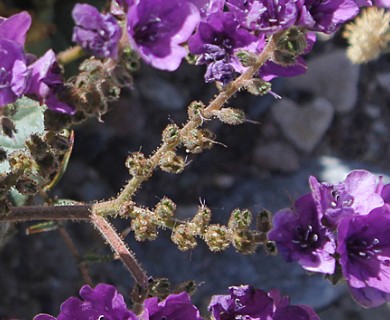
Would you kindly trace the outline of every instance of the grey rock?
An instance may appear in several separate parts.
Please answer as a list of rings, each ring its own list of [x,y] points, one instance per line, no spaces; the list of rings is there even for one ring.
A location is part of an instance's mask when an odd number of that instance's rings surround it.
[[[317,57],[308,62],[308,68],[306,74],[288,79],[286,81],[289,88],[301,89],[313,92],[316,96],[325,97],[331,102],[334,108],[337,113],[345,113],[351,111],[355,105],[357,100],[358,94],[359,66],[351,63],[347,58],[344,50],[337,50]]]
[[[267,144],[258,146],[255,150],[254,155],[254,162],[259,166],[264,169],[289,173],[296,171],[299,167],[299,157],[296,151],[288,144],[281,142],[272,142]]]
[[[272,114],[286,136],[296,147],[305,152],[311,152],[320,141],[322,137],[331,124],[334,112],[332,106],[329,101],[323,98],[316,98],[310,103],[300,106],[292,100],[284,99],[277,102],[272,109]]]
[[[142,79],[138,82],[138,86],[140,90],[141,95],[144,99],[157,108],[168,110],[180,110],[184,108],[186,99],[181,91],[176,87],[165,79],[154,76],[152,76]]]

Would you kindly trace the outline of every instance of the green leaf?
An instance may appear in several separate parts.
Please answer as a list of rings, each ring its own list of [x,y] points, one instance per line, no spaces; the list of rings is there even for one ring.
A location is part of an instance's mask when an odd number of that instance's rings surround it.
[[[33,133],[42,134],[44,131],[44,118],[43,113],[45,108],[39,105],[39,103],[26,97],[23,97],[15,102],[14,104],[17,110],[15,114],[9,117],[14,123],[17,131],[12,138],[8,137],[3,134],[0,134],[0,146],[9,154],[15,151],[22,150],[26,150],[25,142]],[[9,171],[9,165],[7,161],[3,161],[0,165],[0,173]]]

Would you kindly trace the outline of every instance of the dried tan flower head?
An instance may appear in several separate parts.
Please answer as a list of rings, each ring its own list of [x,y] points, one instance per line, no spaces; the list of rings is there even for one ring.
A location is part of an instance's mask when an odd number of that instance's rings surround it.
[[[365,63],[369,61],[374,60],[386,49],[390,40],[389,23],[390,25],[390,13],[376,7],[370,7],[363,10],[361,15],[356,18],[354,22],[347,24],[343,35],[348,41],[350,45],[347,51],[347,55],[352,62],[358,64]]]

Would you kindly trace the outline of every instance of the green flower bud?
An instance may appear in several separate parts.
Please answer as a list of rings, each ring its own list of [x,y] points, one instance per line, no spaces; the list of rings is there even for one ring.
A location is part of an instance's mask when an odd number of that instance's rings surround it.
[[[235,209],[231,214],[231,216],[228,223],[228,226],[231,230],[236,231],[241,231],[247,229],[251,225],[252,219],[252,214],[249,210],[245,210]]]
[[[229,108],[224,108],[220,110],[216,110],[212,111],[212,115],[216,117],[222,122],[229,125],[239,125],[245,122],[245,112],[239,109]]]
[[[230,244],[231,240],[231,237],[230,230],[224,226],[222,226],[218,224],[214,224],[208,226],[204,233],[204,239],[210,250],[214,252],[217,251],[222,251],[228,248]]]
[[[175,145],[179,144],[180,140],[180,130],[178,126],[174,124],[169,124],[164,130],[162,134],[162,138],[163,142],[169,145],[175,144]]]
[[[197,242],[194,236],[189,232],[187,224],[180,224],[174,228],[171,236],[171,240],[177,245],[179,250],[183,251],[187,251],[193,249],[197,246]]]
[[[232,243],[235,249],[239,252],[243,254],[253,254],[256,250],[259,244],[256,241],[254,236],[253,235],[252,231],[248,230],[244,230],[236,233],[234,233]]]
[[[167,152],[163,154],[159,162],[159,165],[162,170],[169,173],[177,174],[181,173],[184,169],[186,164],[185,165],[185,161],[181,156],[175,155],[177,154],[173,151],[167,151]]]
[[[176,210],[176,204],[170,199],[166,197],[164,197],[156,206],[154,211],[156,215],[159,220],[166,221],[172,218],[173,218],[175,210]]]

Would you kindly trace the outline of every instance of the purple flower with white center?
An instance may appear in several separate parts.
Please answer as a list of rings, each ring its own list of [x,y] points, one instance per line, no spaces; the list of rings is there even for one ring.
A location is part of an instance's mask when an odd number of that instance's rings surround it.
[[[305,270],[333,275],[335,267],[335,260],[333,256],[335,249],[335,243],[333,235],[330,231],[320,223],[319,216],[311,194],[307,194],[302,196],[296,201],[293,209],[284,209],[276,213],[273,219],[273,227],[268,236],[269,240],[274,241],[279,251],[288,262],[297,261]]]
[[[84,285],[80,290],[80,295],[81,299],[74,297],[68,298],[61,306],[61,311],[57,318],[47,314],[40,314],[34,317],[34,320],[72,320],[79,319],[98,320],[102,319],[113,320],[138,320],[138,317],[132,312],[127,309],[123,296],[119,294],[114,286],[105,284],[98,284],[93,290],[89,285]]]
[[[187,50],[182,46],[189,38],[198,24],[200,19],[199,11],[195,5],[185,0],[141,0],[129,8],[127,18],[129,40],[132,46],[139,54],[144,61],[149,64],[158,69],[172,71],[176,70],[179,66],[182,60],[187,54]]]
[[[17,42],[21,45],[24,46],[25,41],[27,32],[31,25],[31,16],[25,11],[16,14],[11,16],[7,18],[0,17],[0,39],[6,39]]]
[[[359,7],[354,0],[304,0],[303,5],[301,8],[297,25],[305,27],[312,31],[316,31],[323,32],[328,34],[333,33],[338,29],[340,25],[353,18],[359,13]]]
[[[256,30],[270,34],[278,31],[287,29],[295,23],[298,17],[298,4],[299,4],[298,0],[249,0],[245,1],[231,0],[227,0],[227,6],[231,11],[236,13],[244,26],[251,30]]]
[[[296,320],[319,320],[319,318],[310,307],[303,305],[294,306],[289,304],[289,297],[282,297],[278,290],[272,290],[268,293],[262,290],[246,285],[237,287],[234,286],[229,288],[229,295],[217,295],[213,296],[208,308],[211,314],[213,320],[231,320],[235,319],[250,320],[268,320],[266,319],[281,320],[291,319]]]
[[[196,33],[188,40],[189,49],[192,54],[200,55],[196,64],[207,64],[208,68],[205,77],[207,82],[218,80],[225,84],[233,79],[235,71],[239,72],[243,69],[238,60],[234,55],[238,48],[245,48],[258,39],[240,26],[239,21],[235,19],[235,15],[229,12],[213,13],[204,21],[200,22]]]
[[[387,205],[380,208],[376,208],[366,215],[354,216],[347,217],[341,220],[337,228],[338,234],[338,244],[337,251],[340,256],[339,260],[342,270],[343,275],[348,285],[353,298],[361,305],[367,307],[374,307],[390,300],[390,209]]]
[[[44,55],[33,63],[28,67],[31,72],[31,79],[29,89],[24,93],[31,95],[33,99],[37,100],[42,104],[46,104],[48,108],[54,111],[71,114],[74,112],[74,108],[60,101],[56,98],[56,93],[63,88],[63,82],[62,71],[56,59],[56,55],[52,50],[48,50]]]
[[[121,37],[121,29],[115,18],[110,14],[102,14],[93,6],[86,4],[76,4],[72,12],[72,16],[76,26],[73,31],[72,40],[80,45],[84,49],[90,52],[98,58],[111,58],[116,59],[118,55],[118,44]]]
[[[189,294],[186,292],[182,292],[178,294],[171,294],[164,300],[158,303],[158,298],[156,297],[149,298],[144,301],[144,307],[143,311],[139,317],[140,320],[164,320],[162,319],[171,320],[202,320],[199,314],[198,310],[191,302]]]
[[[28,86],[29,72],[27,68],[25,54],[22,46],[19,42],[6,39],[1,39],[0,42],[0,107],[13,102],[23,95]],[[0,27],[1,31],[4,23]]]
[[[383,206],[384,202],[380,194],[378,194],[378,180],[376,176],[369,172],[364,170],[353,170],[346,178],[344,182],[335,184],[319,183],[315,177],[311,176],[308,180],[312,191],[312,195],[322,220],[324,224],[334,227],[343,217],[351,215],[366,215],[373,209]]]

